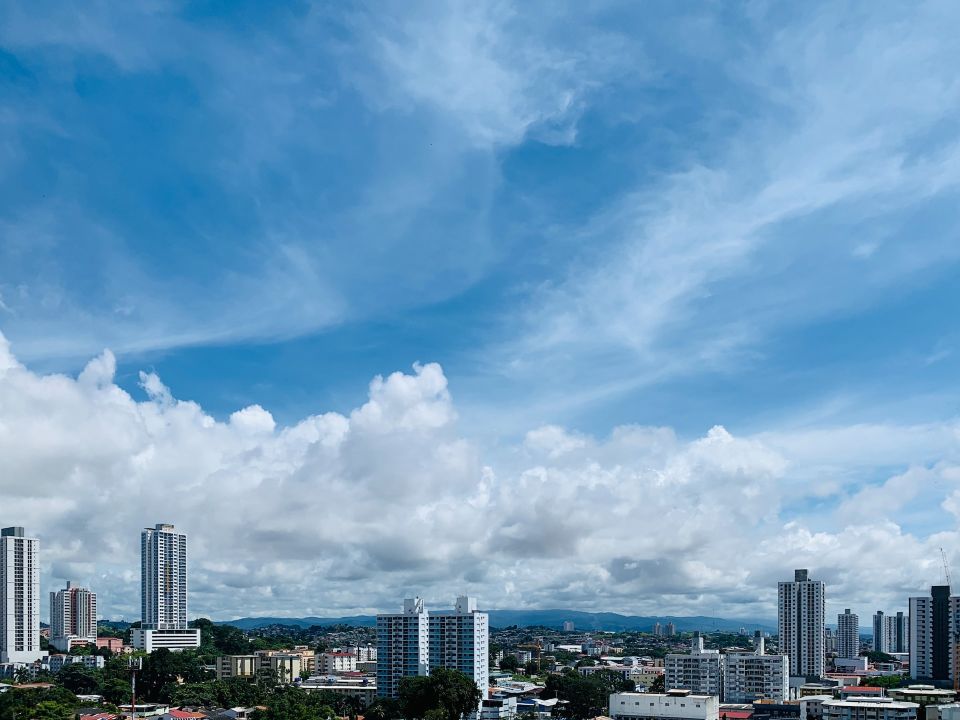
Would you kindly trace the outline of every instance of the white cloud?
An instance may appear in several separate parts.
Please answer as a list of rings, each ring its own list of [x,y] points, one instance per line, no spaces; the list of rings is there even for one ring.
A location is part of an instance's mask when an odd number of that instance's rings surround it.
[[[254,404],[219,422],[194,402],[182,401],[154,374],[141,375],[145,398],[137,400],[112,382],[115,362],[109,350],[91,361],[78,377],[38,374],[17,363],[0,337],[0,522],[23,524],[42,538],[44,587],[67,578],[89,583],[101,593],[105,615],[136,617],[138,530],[155,522],[174,522],[192,535],[192,611],[222,618],[251,614],[333,614],[393,607],[403,595],[417,591],[440,603],[464,589],[477,594],[488,607],[565,606],[640,612],[679,612],[771,617],[774,582],[805,563],[832,582],[831,597],[848,605],[902,606],[906,587],[919,591],[931,580],[927,556],[933,546],[955,547],[958,474],[953,466],[911,470],[865,489],[844,491],[831,509],[816,508],[809,517],[783,505],[784,492],[803,455],[788,456],[759,438],[739,438],[719,426],[689,442],[667,428],[621,427],[600,439],[556,427],[533,429],[522,445],[490,453],[460,434],[445,374],[437,364],[415,365],[412,373],[373,379],[367,401],[347,415],[325,412],[279,428],[267,410]],[[921,497],[947,528],[930,538],[911,535],[892,521],[903,503]],[[906,467],[918,451],[905,445],[901,462]],[[837,524],[823,529],[824,512]]]
[[[576,139],[576,123],[591,92],[619,74],[642,72],[638,47],[630,47],[622,36],[593,27],[589,11],[574,19],[551,3],[527,7],[521,12],[517,6],[502,2],[404,4],[400,13],[392,14],[384,8],[354,18],[355,28],[368,45],[369,56],[377,62],[383,78],[358,77],[358,82],[373,105],[411,108],[419,105],[434,109],[455,125],[474,147],[484,148],[517,144],[530,136],[552,144],[569,144]],[[570,23],[577,22],[577,31],[571,38]]]

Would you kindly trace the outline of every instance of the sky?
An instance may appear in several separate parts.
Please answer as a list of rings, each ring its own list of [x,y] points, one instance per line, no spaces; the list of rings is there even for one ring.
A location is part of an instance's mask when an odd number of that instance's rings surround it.
[[[939,548],[960,575],[960,95],[957,3],[393,2],[9,2],[0,3],[0,525],[22,525],[41,541],[43,593],[71,579],[97,590],[104,618],[138,619],[139,530],[171,522],[190,535],[190,614],[212,617],[338,615],[392,610],[413,594],[440,608],[468,592],[487,608],[546,608],[773,619],[778,582],[802,566],[827,583],[827,613],[894,611],[944,578]]]

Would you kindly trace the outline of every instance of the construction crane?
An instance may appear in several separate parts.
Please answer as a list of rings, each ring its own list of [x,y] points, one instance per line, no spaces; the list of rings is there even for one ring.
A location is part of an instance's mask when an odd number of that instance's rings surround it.
[[[960,613],[956,613],[953,618],[953,677],[954,693],[960,692],[960,656],[957,655],[960,650]],[[940,546],[940,550],[946,582],[948,587],[952,585],[950,574],[948,561],[944,549]]]

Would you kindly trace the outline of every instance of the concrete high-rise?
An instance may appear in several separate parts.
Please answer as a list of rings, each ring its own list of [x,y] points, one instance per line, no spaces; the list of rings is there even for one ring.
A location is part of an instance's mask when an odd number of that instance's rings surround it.
[[[40,648],[40,605],[39,592],[38,539],[25,536],[24,527],[8,527],[0,530],[0,663],[32,663],[45,655]]]
[[[888,653],[905,653],[909,651],[909,621],[908,616],[901,611],[897,611],[895,615],[889,615],[885,618]]]
[[[405,677],[424,676],[429,674],[429,618],[422,599],[418,597],[405,599],[402,613],[390,614],[378,614],[377,619],[377,696],[396,699],[399,695],[399,683]]]
[[[908,638],[911,678],[953,683],[954,661],[956,647],[955,634],[960,618],[960,597],[951,596],[950,586],[933,586],[929,597],[909,597]]]
[[[200,630],[188,628],[187,537],[185,533],[177,531],[173,524],[158,524],[153,528],[145,528],[141,534],[141,628],[132,630],[132,641],[135,647],[148,651],[164,647],[173,650],[198,647],[200,643]]]
[[[775,702],[786,702],[789,698],[789,658],[785,655],[765,655],[764,640],[761,632],[757,631],[754,638],[755,648],[754,653],[738,652],[725,654],[723,661],[723,698],[725,703],[751,703],[757,700],[771,700]]]
[[[885,621],[885,617],[883,612],[879,610],[873,615],[873,630],[872,651],[886,653],[888,652],[887,641],[887,627]]]
[[[697,632],[691,642],[691,650],[688,654],[671,653],[666,655],[664,660],[665,678],[665,690],[687,690],[695,694],[720,696],[722,680],[722,664],[719,650],[705,649],[703,638]]]
[[[472,678],[485,699],[488,693],[489,637],[489,621],[487,613],[478,611],[475,599],[461,595],[452,611],[428,612],[421,598],[404,599],[403,613],[377,615],[377,693],[379,697],[398,698],[400,681],[405,677],[424,676],[439,668],[455,669]]]
[[[778,620],[780,651],[789,657],[791,674],[802,677],[823,677],[825,668],[824,635],[825,605],[825,590],[823,581],[810,580],[807,569],[797,569],[793,582],[787,581],[778,583]]]
[[[97,633],[97,595],[86,588],[74,586],[68,581],[65,589],[50,593],[50,644],[60,650],[68,653],[72,646],[88,644],[96,645]]]
[[[858,657],[860,653],[859,626],[858,616],[850,611],[850,609],[845,609],[844,613],[838,615],[837,644],[837,654],[839,658],[852,659]]]
[[[482,698],[487,700],[489,689],[489,621],[487,613],[478,611],[476,598],[462,596],[457,598],[454,611],[428,612],[429,642],[429,663],[431,671],[441,667],[460,671],[473,679],[482,694]]]

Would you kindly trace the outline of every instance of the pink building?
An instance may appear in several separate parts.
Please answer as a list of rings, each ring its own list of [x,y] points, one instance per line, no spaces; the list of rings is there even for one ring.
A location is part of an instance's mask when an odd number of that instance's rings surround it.
[[[108,648],[113,653],[120,653],[123,648],[123,641],[121,638],[107,637],[96,637],[96,648]]]

